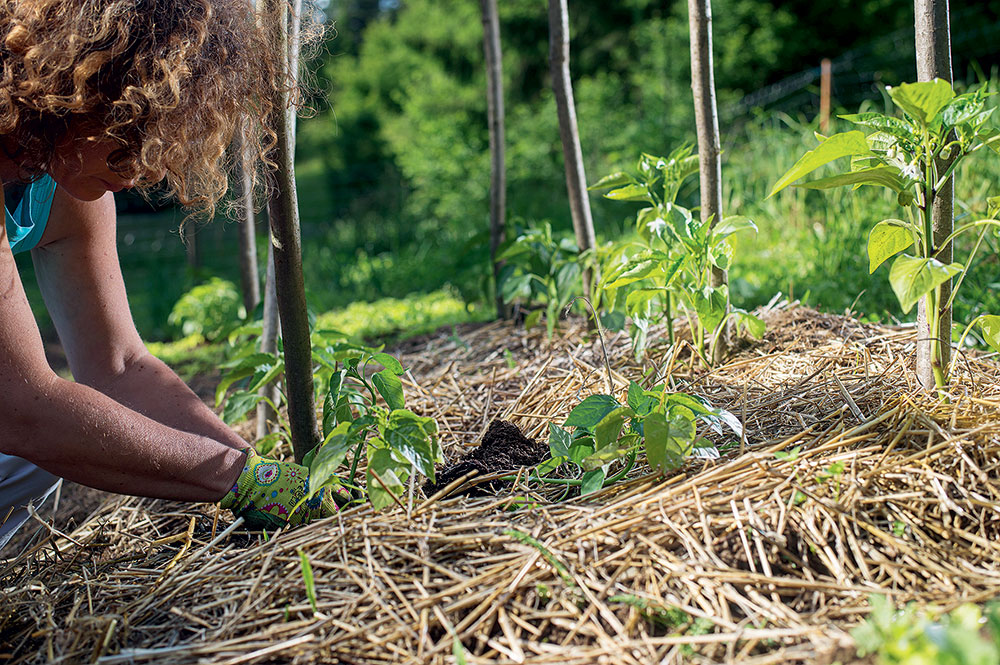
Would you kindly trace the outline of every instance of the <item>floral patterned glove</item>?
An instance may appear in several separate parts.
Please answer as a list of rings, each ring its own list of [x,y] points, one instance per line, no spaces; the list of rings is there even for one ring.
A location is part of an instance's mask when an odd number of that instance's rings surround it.
[[[253,529],[269,528],[273,529],[288,525],[297,526],[319,518],[331,516],[351,499],[349,492],[339,485],[325,487],[314,497],[304,502],[295,510],[296,505],[308,492],[309,468],[289,462],[281,462],[261,457],[252,449],[246,449],[247,458],[244,468],[233,487],[219,503],[220,507],[244,518],[246,526]]]

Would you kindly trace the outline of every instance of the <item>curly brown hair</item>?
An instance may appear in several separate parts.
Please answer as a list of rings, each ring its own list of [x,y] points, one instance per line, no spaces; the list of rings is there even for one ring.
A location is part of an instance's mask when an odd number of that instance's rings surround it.
[[[258,26],[250,0],[0,0],[0,133],[5,148],[21,166],[21,179],[32,179],[50,170],[57,144],[68,135],[91,140],[115,139],[121,147],[110,154],[108,165],[125,179],[135,179],[138,190],[148,192],[165,177],[166,194],[197,210],[210,212],[227,190],[228,148],[236,130],[241,128],[244,147],[258,167],[273,144],[271,91],[281,82],[282,69],[264,31]]]

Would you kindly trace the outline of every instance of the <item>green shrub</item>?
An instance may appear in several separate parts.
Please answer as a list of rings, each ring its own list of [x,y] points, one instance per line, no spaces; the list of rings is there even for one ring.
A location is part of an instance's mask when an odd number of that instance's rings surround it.
[[[168,324],[183,336],[200,335],[210,342],[220,337],[224,332],[246,316],[238,289],[232,282],[213,276],[208,282],[196,286],[183,295],[175,304],[168,318]]]

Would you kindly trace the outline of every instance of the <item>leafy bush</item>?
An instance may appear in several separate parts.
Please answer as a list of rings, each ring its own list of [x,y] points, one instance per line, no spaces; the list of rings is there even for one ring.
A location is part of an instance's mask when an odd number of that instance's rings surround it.
[[[184,336],[199,335],[210,341],[217,339],[227,330],[238,324],[246,315],[238,289],[232,282],[213,276],[208,282],[196,286],[182,296],[175,304],[168,318],[168,323]]]
[[[869,597],[872,610],[866,622],[852,631],[860,657],[875,653],[878,665],[994,665],[1000,661],[1000,604],[995,602],[987,606],[984,612],[975,605],[965,604],[946,614],[937,616],[931,611],[919,611],[913,602],[897,612],[888,596],[874,594]]]

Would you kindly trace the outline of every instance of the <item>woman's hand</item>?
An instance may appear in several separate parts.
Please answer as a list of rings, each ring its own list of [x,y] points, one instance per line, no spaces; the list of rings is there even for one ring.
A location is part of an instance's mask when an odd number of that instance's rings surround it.
[[[307,523],[311,520],[331,516],[351,499],[349,492],[341,486],[325,487],[313,498],[303,501],[308,491],[309,469],[300,465],[263,458],[251,449],[247,449],[246,465],[230,492],[220,502],[220,507],[226,509],[243,518],[249,528],[278,528],[288,525],[295,526]]]

